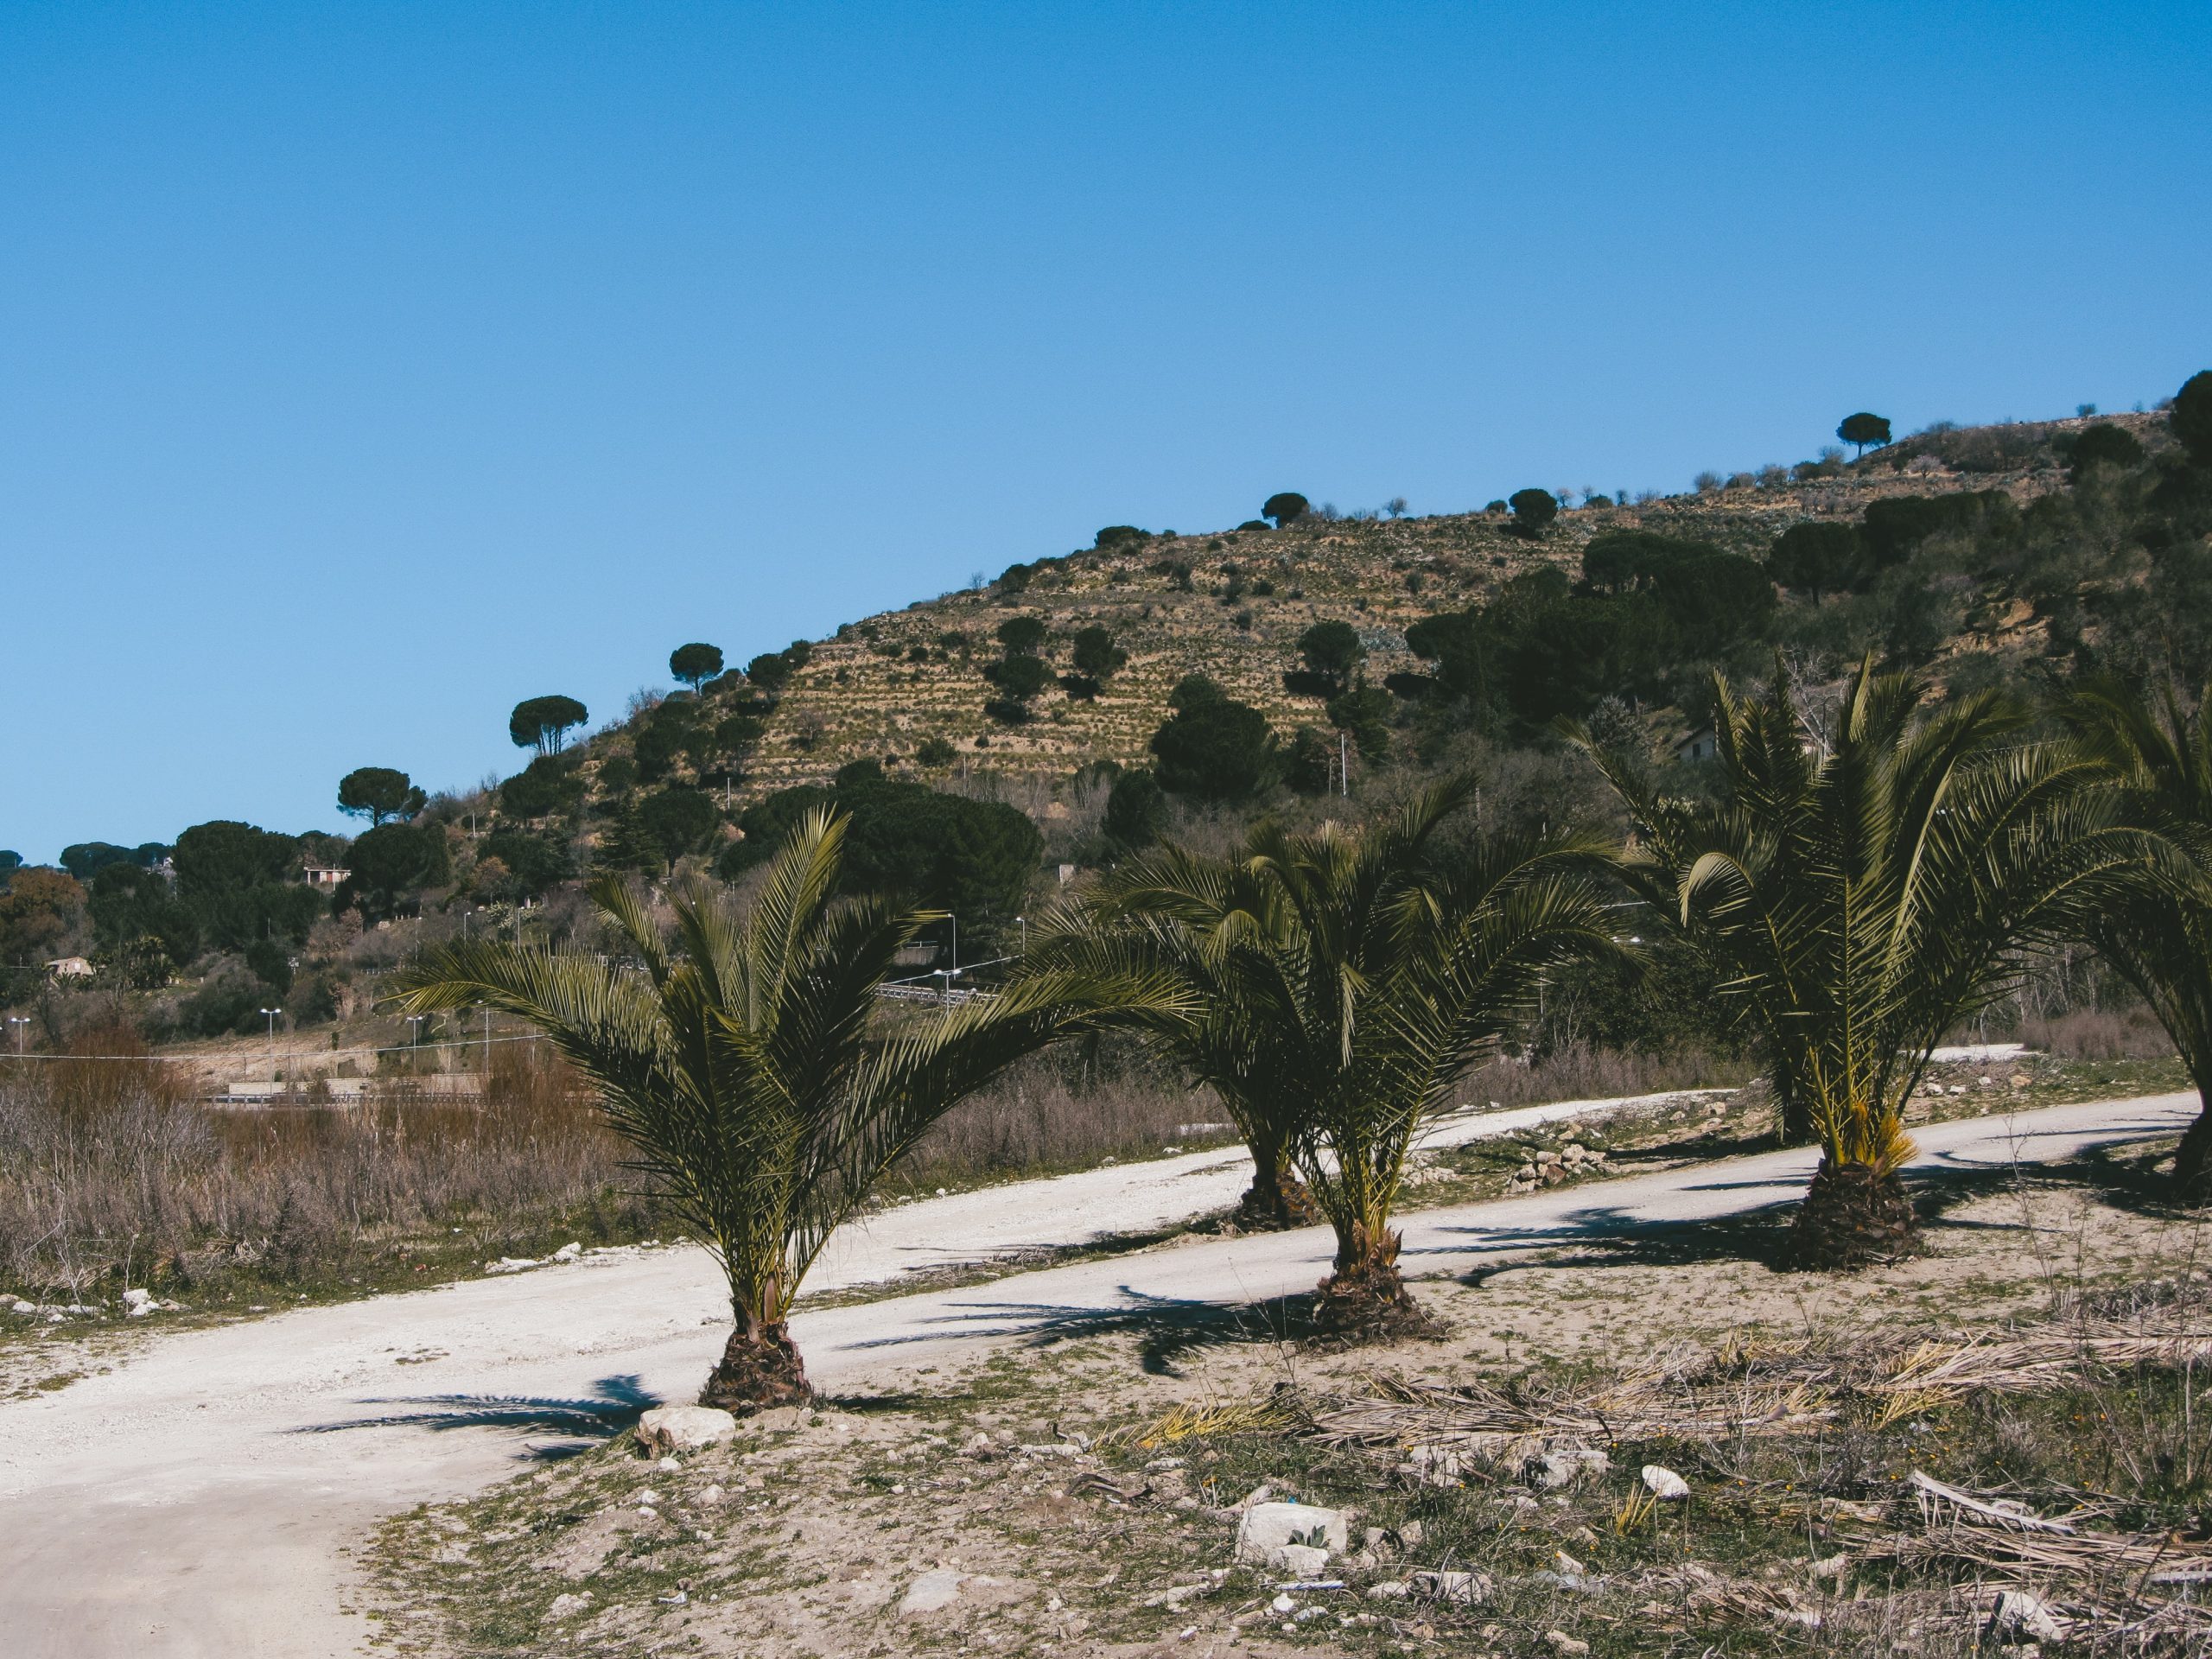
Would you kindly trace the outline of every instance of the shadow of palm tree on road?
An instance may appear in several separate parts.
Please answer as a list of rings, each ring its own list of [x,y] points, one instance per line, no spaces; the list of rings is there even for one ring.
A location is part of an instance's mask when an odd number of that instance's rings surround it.
[[[295,1433],[321,1433],[381,1427],[417,1427],[436,1432],[477,1427],[563,1436],[558,1445],[529,1446],[526,1455],[544,1461],[567,1457],[632,1428],[645,1411],[663,1403],[633,1373],[599,1378],[588,1398],[573,1399],[481,1395],[451,1395],[365,1400],[363,1406],[403,1408],[348,1420],[302,1427]]]
[[[1516,1228],[1474,1224],[1447,1230],[1446,1241],[1407,1250],[1402,1261],[1414,1272],[1421,1256],[1541,1257],[1525,1264],[1549,1268],[1673,1266],[1744,1261],[1782,1271],[1789,1265],[1789,1231],[1800,1198],[1796,1190],[1786,1197],[1734,1213],[1700,1219],[1649,1218],[1621,1208],[1595,1203],[1539,1225]],[[2182,1214],[2153,1168],[2163,1151],[2145,1148],[2139,1134],[2085,1147],[2072,1156],[2049,1162],[2031,1160],[2034,1136],[2021,1137],[2019,1161],[1948,1156],[1903,1173],[1925,1236],[2024,1230],[2026,1218],[1976,1219],[1956,1213],[1974,1201],[2006,1193],[2074,1190],[2117,1208],[2158,1216]],[[1474,1287],[1520,1262],[1487,1260],[1452,1276]],[[1775,1185],[1771,1177],[1737,1182],[1713,1181],[1696,1190],[1721,1191]]]
[[[1108,1306],[994,1301],[963,1304],[920,1332],[874,1339],[856,1345],[875,1349],[933,1341],[950,1336],[999,1335],[1014,1337],[1033,1347],[1103,1336],[1135,1335],[1142,1368],[1152,1375],[1172,1375],[1178,1361],[1202,1350],[1231,1344],[1295,1341],[1312,1333],[1313,1296],[1301,1294],[1237,1304],[1151,1294],[1125,1284],[1117,1287],[1120,1303]]]

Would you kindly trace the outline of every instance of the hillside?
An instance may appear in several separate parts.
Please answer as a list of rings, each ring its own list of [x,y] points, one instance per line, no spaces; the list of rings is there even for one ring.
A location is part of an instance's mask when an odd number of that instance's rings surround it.
[[[1778,535],[1797,522],[1856,520],[1876,500],[2002,488],[2020,505],[2069,487],[2063,446],[2090,424],[2114,424],[2155,445],[2164,422],[2157,416],[2126,415],[1934,433],[1904,440],[1822,476],[1737,480],[1707,491],[1627,505],[1567,508],[1541,536],[1522,536],[1500,510],[1398,519],[1307,518],[1285,527],[1153,537],[1131,546],[1050,558],[989,585],[855,620],[820,644],[794,676],[746,770],[750,791],[827,780],[850,759],[893,757],[910,766],[918,746],[932,735],[950,741],[968,766],[1063,778],[1092,760],[1142,765],[1174,683],[1201,671],[1266,713],[1278,732],[1324,721],[1324,699],[1287,691],[1282,677],[1299,664],[1298,638],[1314,622],[1341,618],[1358,626],[1373,678],[1419,665],[1408,652],[1405,628],[1427,616],[1493,600],[1510,579],[1545,565],[1579,577],[1584,549],[1607,533],[1642,530],[1763,560]],[[1010,729],[983,713],[995,693],[982,671],[998,655],[992,631],[1021,613],[1042,618],[1052,634],[1041,655],[1056,671],[1069,669],[1069,639],[1084,626],[1105,626],[1130,659],[1091,702],[1050,688],[1034,701],[1035,721]],[[1946,654],[2014,643],[2031,620],[2008,593],[1991,593],[1997,604],[1975,607]],[[620,750],[622,735],[601,737],[597,752]]]
[[[1564,715],[1698,787],[1676,746],[1705,721],[1713,672],[1763,679],[1781,653],[1796,680],[1818,692],[1867,653],[1924,671],[1932,695],[1999,683],[2032,695],[2084,671],[2199,683],[2212,674],[2212,468],[2190,459],[2164,411],[1924,431],[1866,451],[1720,479],[1680,495],[1573,505],[1538,490],[1477,512],[1415,518],[1287,512],[1204,535],[1109,527],[1094,547],[1016,565],[986,584],[868,617],[727,672],[709,648],[694,688],[639,696],[620,717],[563,745],[559,728],[585,717],[569,700],[544,728],[518,709],[515,735],[545,752],[498,786],[424,798],[403,772],[369,766],[346,779],[379,823],[347,842],[218,822],[182,831],[175,848],[73,847],[61,870],[19,871],[0,901],[0,952],[11,1006],[35,1007],[49,1043],[75,1022],[57,990],[122,995],[101,1007],[157,1038],[266,1034],[270,1007],[296,1027],[365,1017],[382,975],[417,944],[463,928],[523,929],[557,942],[591,936],[579,878],[594,869],[741,875],[805,806],[831,798],[855,813],[847,880],[908,892],[958,915],[964,939],[995,949],[1046,887],[1154,834],[1214,833],[1262,813],[1325,813],[1322,792],[1371,795],[1471,760],[1483,767],[1491,825],[1532,830],[1617,810],[1551,728]],[[1337,656],[1308,660],[1306,635],[1332,624]],[[1170,717],[1187,743],[1178,763],[1154,747]],[[78,955],[89,970],[63,983],[41,965]],[[1175,711],[1191,696],[1212,700],[1205,717]]]

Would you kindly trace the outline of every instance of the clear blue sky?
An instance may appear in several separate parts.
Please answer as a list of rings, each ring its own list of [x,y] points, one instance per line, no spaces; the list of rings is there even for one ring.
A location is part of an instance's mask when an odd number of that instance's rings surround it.
[[[162,839],[211,816],[292,830],[335,825],[334,780],[356,764],[397,765],[435,789],[516,767],[505,717],[518,697],[558,690],[608,716],[694,637],[743,656],[1088,540],[1101,524],[1219,528],[1282,487],[1355,509],[1403,493],[1419,512],[1464,509],[1523,485],[1681,488],[1694,472],[1803,458],[1861,406],[1912,427],[2155,401],[2212,361],[2212,149],[2203,126],[2212,9],[2191,3],[1751,5],[906,5],[17,3],[0,11],[0,846],[48,860],[68,841]]]

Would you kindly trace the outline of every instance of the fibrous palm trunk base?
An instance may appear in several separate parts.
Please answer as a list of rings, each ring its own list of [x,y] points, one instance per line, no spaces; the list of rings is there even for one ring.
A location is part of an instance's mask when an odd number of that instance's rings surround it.
[[[1824,1159],[1815,1173],[1792,1228],[1789,1253],[1790,1265],[1807,1270],[1851,1270],[1898,1259],[1912,1252],[1917,1236],[1916,1217],[1897,1173],[1880,1173],[1866,1164],[1833,1164]]]
[[[1441,1336],[1446,1327],[1411,1298],[1396,1266],[1401,1238],[1387,1230],[1371,1236],[1364,1227],[1355,1224],[1349,1249],[1339,1252],[1339,1266],[1318,1288],[1312,1319],[1318,1336],[1328,1343],[1344,1344]]]
[[[2176,1197],[2183,1203],[2196,1208],[2212,1205],[2212,1109],[2205,1109],[2191,1123],[2183,1135],[2177,1153],[2173,1179]]]
[[[722,1357],[700,1394],[698,1404],[724,1409],[740,1416],[778,1407],[807,1403],[814,1397],[798,1351],[783,1322],[749,1330],[741,1323],[730,1337]]]
[[[1317,1224],[1322,1217],[1308,1188],[1288,1165],[1280,1165],[1271,1179],[1263,1170],[1255,1170],[1255,1178],[1230,1218],[1239,1230],[1249,1232],[1286,1230]]]

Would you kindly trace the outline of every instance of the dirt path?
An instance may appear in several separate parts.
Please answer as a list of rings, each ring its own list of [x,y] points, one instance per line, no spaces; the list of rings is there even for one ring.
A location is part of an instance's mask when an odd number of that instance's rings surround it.
[[[13,1658],[267,1655],[303,1659],[358,1652],[365,1625],[343,1610],[345,1542],[381,1513],[476,1488],[513,1470],[517,1435],[556,1435],[563,1407],[620,1415],[645,1398],[688,1399],[722,1340],[726,1312],[717,1274],[702,1253],[686,1249],[595,1258],[566,1267],[156,1339],[108,1373],[0,1409],[0,1647]],[[1326,1270],[1328,1234],[1210,1240],[800,1316],[796,1331],[817,1383],[830,1390],[865,1386],[1044,1332],[1202,1323],[1223,1307],[1309,1287]],[[1579,1236],[1741,1212],[1794,1197],[1811,1168],[1808,1154],[1766,1154],[1409,1217],[1404,1257],[1413,1273],[1460,1270]],[[824,1267],[823,1288],[893,1276],[909,1264],[941,1265],[950,1238],[976,1249],[1077,1240],[1098,1228],[1056,1200],[1097,1187],[1100,1212],[1186,1215],[1233,1198],[1243,1179],[1232,1155],[1218,1153],[902,1206],[854,1236]],[[1922,1168],[2062,1159],[2088,1145],[2175,1131],[2196,1109],[2190,1095],[1953,1122],[1919,1131]]]

